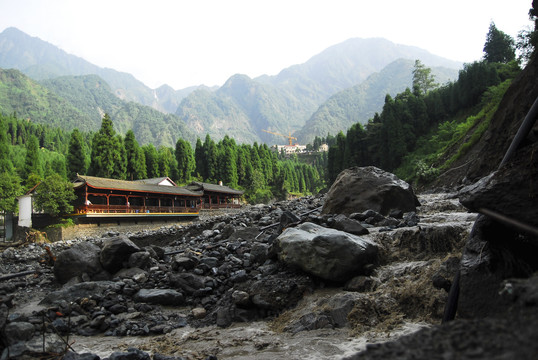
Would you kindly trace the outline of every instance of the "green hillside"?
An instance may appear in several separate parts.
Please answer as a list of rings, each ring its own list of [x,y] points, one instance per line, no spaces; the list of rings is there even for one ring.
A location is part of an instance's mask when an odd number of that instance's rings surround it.
[[[17,70],[6,70],[0,69],[0,112],[7,115],[15,113],[20,118],[28,119],[34,122],[62,128],[70,130],[85,124],[90,128],[97,128],[101,121],[93,119],[82,111],[78,109],[69,102],[52,91],[32,80]]]
[[[174,146],[178,139],[182,138],[192,143],[197,139],[182,120],[174,115],[165,114],[146,106],[137,103],[123,101],[112,94],[110,88],[105,81],[95,75],[81,76],[67,76],[43,81],[39,83],[32,80],[17,70],[6,70],[0,69],[0,111],[5,115],[15,113],[20,118],[30,119],[34,122],[62,128],[68,131],[77,128],[87,131],[98,131],[102,117],[107,112],[114,122],[117,130],[122,135],[131,129],[135,132],[135,136],[141,144],[151,143],[157,146]]]

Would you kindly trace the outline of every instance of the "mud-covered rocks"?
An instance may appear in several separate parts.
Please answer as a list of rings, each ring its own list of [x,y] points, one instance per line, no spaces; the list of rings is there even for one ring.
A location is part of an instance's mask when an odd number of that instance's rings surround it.
[[[72,302],[84,298],[103,295],[107,291],[115,288],[120,284],[110,281],[90,281],[86,282],[83,282],[61,288],[46,295],[39,303],[43,305],[48,305],[57,304],[61,302]]]
[[[331,227],[351,234],[358,235],[364,235],[369,233],[368,229],[361,225],[359,221],[349,218],[343,214],[339,214],[334,218],[334,222],[332,223]]]
[[[100,253],[99,258],[104,269],[112,273],[116,272],[122,268],[124,262],[128,261],[131,254],[138,252],[140,248],[124,235],[120,235],[115,237],[106,239]]]
[[[365,211],[371,209],[383,215],[388,215],[392,211],[399,210],[403,212],[416,211],[416,207],[420,205],[410,185],[392,174],[370,165],[369,167],[355,167],[344,170],[340,173],[327,194],[322,212],[326,214],[344,214],[349,215],[353,213]]]
[[[72,278],[81,276],[85,274],[90,277],[92,277],[97,274],[104,272],[104,268],[101,264],[99,256],[100,248],[92,242],[81,242],[62,252],[58,255],[54,267],[54,273],[57,280],[62,284],[67,282]]]
[[[177,306],[183,304],[184,300],[183,294],[177,291],[170,289],[141,289],[134,295],[134,300],[138,302],[153,304]]]
[[[277,239],[280,250],[279,259],[287,264],[298,267],[307,272],[327,280],[342,282],[356,275],[360,275],[366,266],[377,262],[378,248],[373,242],[345,232],[327,228],[308,222],[293,228],[286,229]]]
[[[33,336],[35,331],[34,325],[28,322],[12,322],[6,325],[3,329],[3,335],[7,345],[12,345],[18,342],[30,340]]]

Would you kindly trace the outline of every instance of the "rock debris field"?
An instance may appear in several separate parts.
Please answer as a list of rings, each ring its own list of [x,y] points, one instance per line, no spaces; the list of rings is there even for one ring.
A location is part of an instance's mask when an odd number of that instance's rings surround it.
[[[441,320],[451,282],[460,262],[461,250],[476,216],[463,208],[453,193],[419,195],[420,205],[416,212],[381,214],[372,210],[347,215],[321,214],[324,196],[310,197],[267,205],[250,206],[239,213],[208,218],[190,224],[137,233],[110,233],[106,236],[43,244],[33,243],[1,251],[0,319],[3,341],[1,358],[126,359],[308,359],[359,358],[380,351],[375,343],[398,339],[400,345],[410,335],[435,330]],[[387,351],[393,355],[415,346],[407,344]]]

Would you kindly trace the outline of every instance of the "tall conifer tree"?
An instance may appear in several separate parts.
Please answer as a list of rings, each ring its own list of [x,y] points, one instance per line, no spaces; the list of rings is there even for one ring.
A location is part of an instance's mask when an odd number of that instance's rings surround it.
[[[203,180],[207,175],[205,164],[206,163],[204,149],[202,142],[198,137],[196,142],[194,155],[195,159],[196,169],[195,169],[197,177],[201,177]]]
[[[215,181],[218,174],[218,154],[216,145],[214,141],[210,137],[208,133],[205,139],[204,146],[204,150],[206,162],[206,166],[207,168],[205,180],[210,181]]]
[[[28,140],[26,144],[26,153],[23,178],[28,178],[32,174],[41,176],[41,166],[39,150],[39,143],[37,137],[33,135],[31,135]]]
[[[77,174],[86,174],[86,166],[84,146],[84,142],[81,134],[79,130],[76,128],[72,131],[69,145],[67,157],[67,176],[69,180],[74,180]]]
[[[161,176],[160,174],[159,165],[158,154],[156,149],[153,144],[147,144],[142,147],[144,154],[146,164],[147,178],[153,178]]]
[[[129,130],[125,136],[124,144],[126,156],[126,176],[127,180],[137,180],[146,178],[146,165],[144,153],[136,140],[133,130]]]
[[[108,114],[105,114],[103,118],[100,130],[94,135],[92,143],[92,152],[90,168],[90,173],[95,176],[110,178],[125,178],[125,157],[122,153],[124,150],[122,145],[115,133],[112,122]]]
[[[0,173],[11,173],[15,170],[11,158],[12,158],[11,153],[11,149],[10,142],[7,135],[7,127],[4,122],[4,118],[0,113]]]
[[[193,171],[194,171],[196,166],[192,149],[191,145],[186,141],[182,139],[178,139],[176,145],[175,154],[178,166],[178,181],[181,183],[186,183],[191,180]]]
[[[493,22],[491,22],[483,50],[484,52],[484,58],[487,62],[494,63],[507,63],[515,59],[515,42],[509,35],[497,29],[497,28]]]

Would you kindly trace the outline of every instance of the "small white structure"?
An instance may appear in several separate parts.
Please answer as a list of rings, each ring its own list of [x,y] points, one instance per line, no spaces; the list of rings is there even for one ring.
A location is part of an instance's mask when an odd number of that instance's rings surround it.
[[[304,145],[275,145],[271,148],[276,152],[281,153],[283,150],[286,155],[296,153],[300,153],[306,151],[306,146]]]
[[[19,207],[19,215],[18,226],[23,227],[32,228],[32,214],[33,210],[32,203],[32,194],[27,194],[22,196],[18,197]]]

